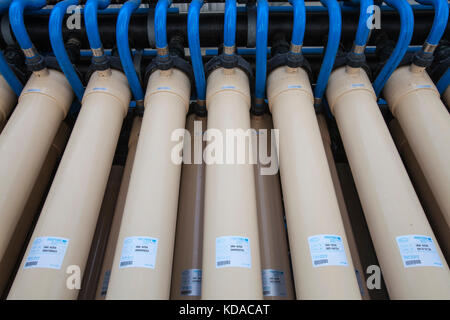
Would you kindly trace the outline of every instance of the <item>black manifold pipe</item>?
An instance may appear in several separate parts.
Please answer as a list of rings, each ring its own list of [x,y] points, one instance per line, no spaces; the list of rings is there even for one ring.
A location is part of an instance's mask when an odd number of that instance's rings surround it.
[[[200,18],[200,41],[203,47],[218,47],[223,41],[223,13],[201,13]],[[328,31],[328,12],[308,12],[304,46],[320,46],[324,45]],[[48,15],[30,15],[25,15],[25,25],[33,43],[42,52],[51,51],[48,28]],[[134,14],[131,19],[129,31],[130,37],[130,48],[149,48],[149,42],[147,36],[147,14]],[[269,47],[275,35],[284,34],[286,39],[290,39],[293,19],[291,12],[271,12],[269,26]],[[422,45],[426,38],[432,24],[434,15],[434,10],[421,10],[414,12],[415,18],[414,33],[411,45]],[[381,30],[374,30],[368,45],[375,45],[375,40],[380,32],[384,32],[392,39],[397,39],[400,24],[398,14],[394,11],[383,11],[381,15]],[[117,15],[109,14],[99,14],[98,19],[100,34],[105,48],[113,48],[115,44],[115,31]],[[183,13],[176,14],[168,14],[167,23],[167,32],[169,38],[176,35],[182,36],[186,40],[184,44],[187,48],[187,14]],[[342,34],[341,39],[342,43],[351,45],[355,36],[358,22],[358,12],[343,12]],[[236,42],[238,47],[248,47],[248,17],[246,12],[239,12],[237,18]],[[81,28],[70,30],[64,24],[63,31],[64,39],[76,38],[80,41],[82,49],[88,49],[89,47],[83,21],[81,21]],[[443,38],[450,38],[450,23]],[[6,44],[1,36],[0,43],[3,48]],[[250,34],[250,37],[255,37],[255,34]]]

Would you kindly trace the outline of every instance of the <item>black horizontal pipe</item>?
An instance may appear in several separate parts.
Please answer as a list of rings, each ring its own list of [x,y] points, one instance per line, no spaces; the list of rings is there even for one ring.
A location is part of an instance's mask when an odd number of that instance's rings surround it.
[[[201,13],[200,20],[200,42],[202,47],[219,47],[223,40],[223,13]],[[328,32],[328,12],[308,12],[304,46],[324,46]],[[40,52],[51,51],[48,29],[48,15],[25,15],[25,24],[32,41]],[[150,48],[147,33],[147,14],[134,14],[131,19],[129,36],[131,48]],[[293,18],[291,12],[271,12],[269,20],[269,47],[276,35],[284,35],[288,41],[291,36]],[[420,45],[424,43],[432,25],[434,14],[433,10],[421,10],[414,12],[415,19],[414,32],[411,45]],[[381,30],[373,30],[369,45],[375,45],[375,41],[381,33],[387,34],[390,39],[396,40],[400,29],[399,15],[394,11],[383,11],[381,15]],[[117,16],[109,14],[99,14],[98,21],[101,39],[105,48],[114,48],[116,41],[115,30]],[[184,38],[184,44],[187,48],[187,13],[169,13],[167,21],[167,32],[169,38],[176,35]],[[355,36],[358,22],[359,12],[343,12],[343,18],[341,42],[345,45],[351,45]],[[237,47],[248,47],[248,39],[256,36],[254,32],[248,33],[248,17],[247,12],[239,12],[237,19],[237,30],[236,37]],[[68,30],[64,22],[63,31],[65,40],[76,38],[80,41],[83,49],[89,49],[83,18],[81,21],[81,29]],[[450,38],[449,23],[443,38]],[[6,43],[1,35],[0,43],[3,49]]]

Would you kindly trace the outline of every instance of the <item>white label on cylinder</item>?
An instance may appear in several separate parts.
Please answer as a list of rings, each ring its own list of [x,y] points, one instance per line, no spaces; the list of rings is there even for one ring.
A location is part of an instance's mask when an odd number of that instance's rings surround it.
[[[287,297],[286,289],[285,276],[284,272],[280,270],[268,269],[263,269],[262,272],[263,294],[264,296]]]
[[[396,239],[403,262],[405,268],[414,267],[432,266],[443,267],[443,265],[438,253],[435,245],[432,238],[428,236],[420,235],[404,235],[396,238]]]
[[[221,237],[216,237],[216,268],[233,267],[238,267],[251,268],[251,261],[250,242],[249,238],[238,236],[225,236]]]
[[[332,266],[348,266],[348,263],[344,247],[343,241],[341,236],[324,234],[321,234],[308,237],[309,244],[313,267]]]
[[[201,296],[201,288],[202,274],[202,270],[200,269],[188,269],[181,272],[181,281],[180,294],[183,296]]]
[[[139,267],[144,268],[149,268],[154,269],[155,267],[158,242],[157,238],[139,236],[129,237],[125,238],[120,261],[119,268]]]
[[[62,265],[69,241],[69,239],[54,237],[39,237],[34,240],[30,250],[27,258],[25,262],[24,269],[33,268],[41,268],[60,269]]]

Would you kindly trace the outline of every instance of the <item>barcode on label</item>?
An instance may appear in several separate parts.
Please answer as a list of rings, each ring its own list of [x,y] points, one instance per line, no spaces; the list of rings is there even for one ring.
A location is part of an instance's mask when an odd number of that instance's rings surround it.
[[[128,265],[132,265],[133,263],[133,261],[122,261],[124,262],[120,262],[120,267],[127,266]]]
[[[33,266],[38,264],[38,261],[30,261],[32,262],[27,262],[25,263],[25,267]]]
[[[225,260],[223,261],[219,261],[217,262],[217,266],[220,266],[227,265],[231,264],[231,261],[229,260]]]
[[[314,261],[314,265],[317,265],[324,264],[328,263],[328,259],[319,259],[321,260],[316,260]]]
[[[408,265],[415,265],[423,263],[420,261],[422,260],[415,259],[417,260],[409,260],[405,261],[405,264]]]

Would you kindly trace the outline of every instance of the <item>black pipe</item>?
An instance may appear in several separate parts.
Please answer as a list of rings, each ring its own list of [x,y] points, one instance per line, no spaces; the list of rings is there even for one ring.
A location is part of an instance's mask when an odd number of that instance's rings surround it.
[[[216,47],[221,45],[223,32],[223,13],[202,13],[200,17],[200,42],[203,47]],[[307,12],[307,24],[304,43],[305,46],[323,46],[328,32],[328,12]],[[40,52],[51,51],[48,29],[48,15],[25,15],[25,23],[31,39]],[[131,17],[130,30],[130,48],[148,48],[149,44],[147,36],[147,14],[136,14]],[[269,47],[276,34],[284,34],[286,39],[290,39],[292,27],[292,12],[271,12],[269,23]],[[422,45],[426,39],[434,18],[434,10],[422,10],[414,12],[415,19],[414,32],[411,45]],[[381,16],[381,29],[373,31],[369,45],[375,45],[374,41],[380,32],[384,32],[393,40],[397,39],[400,24],[398,14],[394,11],[382,11]],[[113,48],[116,42],[115,37],[116,15],[104,14],[99,14],[98,21],[101,37],[105,48]],[[183,13],[170,13],[167,20],[167,30],[169,38],[175,35],[183,36],[185,48],[187,46],[187,38],[186,33],[187,15]],[[358,12],[343,12],[342,43],[351,44],[355,36],[358,22]],[[239,12],[237,20],[237,31],[236,38],[237,46],[247,47],[247,32],[248,24],[246,12]],[[82,49],[89,49],[83,18],[81,20],[81,28],[77,30],[68,30],[65,24],[63,28],[64,40],[74,37],[80,40]],[[448,24],[443,39],[450,38],[450,24]],[[5,45],[3,37],[0,37],[0,44],[3,49]],[[256,36],[251,33],[251,37]]]

